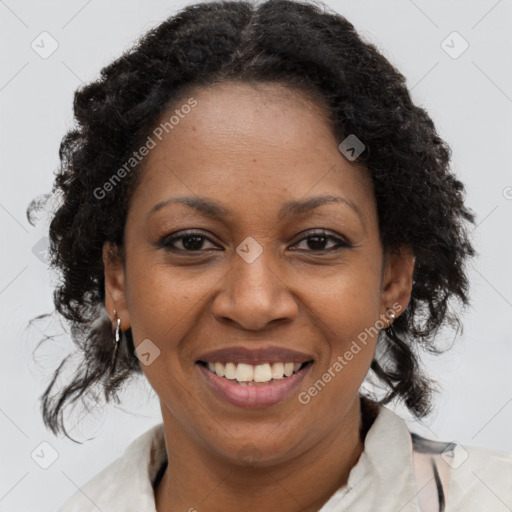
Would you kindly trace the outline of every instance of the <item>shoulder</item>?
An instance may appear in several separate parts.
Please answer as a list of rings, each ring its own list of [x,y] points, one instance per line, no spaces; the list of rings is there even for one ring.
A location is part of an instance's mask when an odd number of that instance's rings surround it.
[[[118,477],[122,459],[118,458],[113,462],[98,473],[84,485],[79,488],[56,512],[87,512],[97,510],[99,505],[95,505],[98,503],[108,502],[109,494],[108,490],[119,481]]]
[[[450,467],[451,471],[451,482],[449,498],[452,504],[468,510],[488,510],[510,512],[512,508],[512,454],[490,449],[472,446],[457,445],[454,450],[453,461]]]
[[[126,449],[123,455],[107,466],[82,486],[59,508],[57,512],[91,512],[99,510],[122,510],[135,507],[140,512],[154,512],[154,494],[152,484],[156,475],[166,456],[164,432],[162,424],[158,424],[145,432],[134,440]]]
[[[433,469],[434,479],[438,482],[442,499],[446,502],[447,510],[463,510],[467,512],[485,510],[501,511],[506,512],[512,510],[512,454],[491,449],[451,442],[441,442],[426,438],[411,432],[415,470],[420,470],[421,465],[430,464]]]

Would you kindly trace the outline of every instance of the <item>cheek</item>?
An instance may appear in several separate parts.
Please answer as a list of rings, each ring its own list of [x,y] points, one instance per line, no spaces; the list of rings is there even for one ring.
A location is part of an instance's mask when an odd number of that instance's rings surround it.
[[[183,391],[183,382],[187,381],[194,366],[194,360],[188,340],[202,334],[198,331],[201,316],[204,312],[210,291],[222,276],[216,270],[197,272],[190,268],[186,270],[174,268],[167,264],[151,262],[141,254],[134,253],[127,265],[127,280],[129,284],[127,296],[133,340],[136,348],[140,345],[139,351],[147,345],[153,347],[145,340],[150,340],[157,348],[152,349],[159,355],[148,365],[142,364],[142,371],[159,396],[172,390],[171,395],[179,396]]]
[[[375,328],[375,319],[378,314],[371,294],[360,293],[355,297],[344,295],[342,287],[337,291],[342,292],[337,297],[333,297],[322,304],[317,303],[318,310],[315,317],[319,319],[316,326],[317,332],[322,332],[324,339],[324,346],[310,386],[304,389],[298,400],[302,403],[312,403],[314,407],[322,411],[326,410],[342,414],[351,398],[355,397],[369,370],[373,359],[378,338],[379,330]]]
[[[152,349],[159,355],[146,366],[140,356],[142,369],[148,381],[159,397],[178,397],[166,405],[173,410],[172,404],[178,407],[184,391],[184,384],[187,380],[187,372],[191,369],[183,364],[186,360],[192,367],[192,358],[179,352],[186,344],[181,342],[194,329],[204,290],[198,283],[182,277],[183,273],[174,272],[171,267],[158,264],[139,263],[133,257],[129,279],[128,307],[130,313],[131,329],[136,350],[141,351],[145,345],[152,347],[146,340],[150,340],[157,348]]]
[[[330,327],[333,335],[338,335],[343,339],[356,336],[367,327],[373,325],[378,318],[380,306],[380,270],[373,260],[368,261],[362,253],[355,254],[342,265],[331,272],[314,275],[310,273],[303,281],[304,295],[308,297],[307,301],[308,307],[315,310],[315,317],[324,322],[326,326]]]
[[[207,272],[198,273],[193,271],[174,268],[169,265],[151,263],[143,260],[134,258],[131,263],[131,272],[127,276],[129,283],[128,304],[132,329],[140,335],[135,338],[154,336],[167,344],[171,341],[167,337],[179,339],[178,333],[182,331],[194,316],[196,310],[200,308],[207,291],[214,283]]]
[[[319,365],[320,378],[325,377],[326,381],[335,382],[346,391],[354,386],[356,390],[367,372],[372,361],[380,329],[384,326],[379,320],[380,298],[380,277],[379,268],[359,257],[358,262],[345,267],[325,280],[309,280],[307,307],[311,321],[315,326],[315,331],[321,333],[327,343]]]

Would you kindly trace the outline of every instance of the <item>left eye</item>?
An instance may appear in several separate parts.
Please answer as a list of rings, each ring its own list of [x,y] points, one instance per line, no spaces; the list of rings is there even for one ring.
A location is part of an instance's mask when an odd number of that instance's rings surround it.
[[[336,250],[342,247],[350,247],[350,245],[344,240],[338,237],[331,235],[327,234],[324,232],[318,232],[310,235],[300,240],[299,244],[305,241],[311,251],[321,251],[328,252]],[[323,247],[329,242],[334,242],[336,246],[329,248]]]

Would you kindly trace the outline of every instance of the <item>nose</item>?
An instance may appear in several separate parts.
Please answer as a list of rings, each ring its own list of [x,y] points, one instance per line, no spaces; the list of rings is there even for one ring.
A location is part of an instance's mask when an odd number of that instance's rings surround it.
[[[258,258],[250,263],[236,253],[231,267],[221,282],[221,291],[216,295],[212,305],[212,313],[219,321],[235,323],[244,330],[261,330],[271,323],[291,321],[297,316],[298,306],[290,287],[284,280],[279,269],[279,264],[274,262],[272,266],[266,257],[266,250]]]

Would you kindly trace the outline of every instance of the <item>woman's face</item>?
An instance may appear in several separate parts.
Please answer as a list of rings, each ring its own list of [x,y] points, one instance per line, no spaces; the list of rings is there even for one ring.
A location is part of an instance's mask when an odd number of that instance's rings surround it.
[[[131,328],[144,373],[159,397],[166,429],[217,455],[234,461],[253,449],[261,463],[275,463],[303,453],[337,430],[347,427],[343,420],[358,411],[358,391],[373,358],[378,329],[386,325],[385,311],[392,308],[397,316],[407,305],[411,291],[413,259],[408,253],[383,255],[379,239],[377,212],[372,183],[367,170],[344,157],[320,107],[280,85],[223,84],[209,89],[198,89],[161,119],[172,123],[150,135],[155,143],[143,161],[142,175],[130,203],[125,232],[125,267],[105,257],[108,312],[117,310],[123,330]],[[291,376],[282,375],[290,363],[310,362]],[[262,382],[250,384],[237,382],[252,378]],[[332,200],[315,200],[328,195]]]

